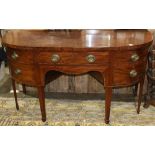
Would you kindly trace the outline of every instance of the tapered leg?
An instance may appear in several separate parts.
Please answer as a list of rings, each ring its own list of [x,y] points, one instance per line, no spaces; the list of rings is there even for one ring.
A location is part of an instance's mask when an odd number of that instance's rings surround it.
[[[19,107],[17,99],[16,86],[15,80],[13,78],[12,80],[12,86],[13,88],[15,101],[16,105],[16,109],[19,110]]]
[[[23,93],[26,94],[26,88],[25,84],[22,84]]]
[[[139,114],[140,113],[140,109],[142,98],[143,92],[144,78],[142,78],[140,82],[140,84],[138,96],[138,100],[137,113]]]
[[[45,102],[45,95],[44,88],[45,87],[42,86],[38,87],[38,95],[40,104],[40,108],[42,116],[42,121],[45,122],[46,120],[46,115]]]
[[[108,124],[109,124],[110,120],[109,122],[110,112],[111,103],[112,93],[112,88],[110,87],[106,87],[105,90],[105,123]]]

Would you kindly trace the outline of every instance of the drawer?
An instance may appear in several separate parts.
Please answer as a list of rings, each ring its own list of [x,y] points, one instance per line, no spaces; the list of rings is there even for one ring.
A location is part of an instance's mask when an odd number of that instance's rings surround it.
[[[113,57],[115,62],[127,62],[136,63],[140,61],[142,61],[147,58],[148,53],[147,49],[146,51],[118,51],[114,52],[114,57]]]
[[[113,68],[114,70],[118,70],[122,72],[127,73],[131,70],[133,70],[133,69],[137,71],[142,72],[144,71],[146,67],[147,59],[145,59],[145,61],[138,62],[136,63],[125,62],[121,63],[123,62],[115,63],[113,64]]]
[[[35,69],[33,65],[26,65],[14,63],[10,63],[9,66],[10,66],[10,70],[12,78],[14,78],[17,82],[21,82],[22,83],[35,85],[36,84],[35,75]]]
[[[146,62],[144,63],[139,63],[135,65],[136,64],[126,63],[121,64],[119,63],[114,65],[113,74],[113,82],[115,86],[120,85],[118,86],[125,85],[130,85],[136,83],[142,75],[144,75],[146,71]]]
[[[130,76],[130,72],[132,71],[134,70],[132,70],[127,73],[128,72],[125,73],[119,70],[115,70],[113,73],[114,77],[113,75],[113,86],[125,86],[134,84],[140,80],[141,76],[145,74],[145,72],[143,72],[135,71],[137,72],[137,76],[133,77]]]
[[[19,62],[19,63],[28,64],[33,64],[33,52],[32,51],[28,51],[20,50],[22,51],[16,50],[12,50],[8,49],[7,51],[7,55],[8,59],[14,63]]]
[[[38,63],[42,64],[65,65],[81,65],[104,64],[108,62],[108,52],[79,52],[81,53],[77,52],[40,52],[36,57]]]

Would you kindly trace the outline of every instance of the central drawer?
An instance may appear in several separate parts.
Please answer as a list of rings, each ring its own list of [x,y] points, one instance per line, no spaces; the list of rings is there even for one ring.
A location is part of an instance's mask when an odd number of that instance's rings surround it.
[[[76,52],[38,52],[40,53],[35,56],[37,63],[42,64],[62,65],[82,65],[103,64],[107,63],[109,59],[108,54],[109,56],[108,52]]]

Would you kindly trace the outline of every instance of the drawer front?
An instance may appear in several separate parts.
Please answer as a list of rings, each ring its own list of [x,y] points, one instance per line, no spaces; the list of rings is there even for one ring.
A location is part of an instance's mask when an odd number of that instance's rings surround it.
[[[9,64],[10,68],[11,76],[17,81],[22,83],[29,84],[36,84],[35,75],[35,69],[33,65],[27,65],[12,63]]]
[[[84,53],[80,52],[81,53],[76,52],[72,53],[73,52],[40,52],[36,57],[38,63],[43,64],[60,65],[81,65],[104,64],[108,62],[108,52],[82,52]]]
[[[120,63],[114,65],[113,76],[113,81],[114,85],[128,85],[133,84],[138,81],[141,76],[145,74],[146,70],[146,63],[147,61],[140,63],[137,64],[125,63],[122,64]]]
[[[147,55],[148,55],[148,51],[146,50],[144,51],[116,51],[114,54],[114,58],[115,60],[113,61],[118,62],[125,62],[136,63],[140,61],[144,61],[142,60],[146,59]]]
[[[135,71],[137,72],[137,76],[133,77],[130,76],[130,72],[126,73],[122,72],[119,70],[115,70],[113,73],[114,76],[113,81],[113,86],[120,86],[131,85],[139,81],[142,75],[146,74],[144,73]]]
[[[135,83],[139,80],[141,76],[145,74],[146,70],[147,59],[148,51],[128,51],[122,52],[124,51],[119,51],[115,53],[114,52],[113,63],[113,85],[117,86],[130,85]]]
[[[122,72],[127,73],[131,70],[133,70],[133,69],[139,72],[144,72],[146,67],[147,59],[143,60],[145,61],[141,61],[137,63],[130,63],[126,62],[122,63],[123,62],[118,63],[114,63],[113,68],[115,69],[113,70],[118,70]]]
[[[11,49],[7,50],[7,55],[8,59],[14,63],[18,63],[17,62],[25,64],[33,64],[33,52],[29,51],[26,51],[22,50],[24,51],[14,50],[9,50]]]

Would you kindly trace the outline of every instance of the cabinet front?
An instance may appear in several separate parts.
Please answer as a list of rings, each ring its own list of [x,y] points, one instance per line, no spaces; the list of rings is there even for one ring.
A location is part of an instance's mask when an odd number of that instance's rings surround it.
[[[134,84],[139,81],[141,77],[145,74],[146,70],[147,56],[148,52],[147,50],[143,51],[137,50],[139,51],[119,51],[114,53],[113,58],[112,66],[113,76],[113,85],[116,86],[130,85]]]
[[[12,78],[16,80],[18,82],[20,82],[26,84],[34,85],[36,84],[35,71],[35,67],[32,65],[27,65],[16,63],[10,63],[9,66],[10,66],[10,70]]]

